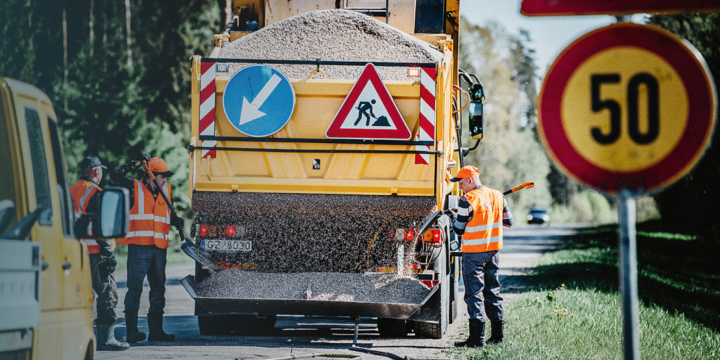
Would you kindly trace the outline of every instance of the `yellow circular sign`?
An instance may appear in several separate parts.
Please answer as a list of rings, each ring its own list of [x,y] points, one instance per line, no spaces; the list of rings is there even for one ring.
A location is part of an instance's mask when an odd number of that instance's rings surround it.
[[[657,54],[640,48],[623,46],[606,49],[588,58],[570,77],[564,92],[561,104],[562,123],[570,143],[586,160],[601,168],[621,172],[633,172],[647,168],[659,162],[675,148],[688,122],[688,96],[681,78],[672,66]]]
[[[585,185],[614,195],[624,190],[634,194],[652,191],[668,185],[688,173],[699,160],[708,144],[714,129],[717,111],[717,97],[714,83],[704,60],[692,45],[672,34],[655,26],[626,23],[619,23],[592,31],[576,40],[559,55],[545,76],[538,102],[538,132],[548,154],[562,172]]]

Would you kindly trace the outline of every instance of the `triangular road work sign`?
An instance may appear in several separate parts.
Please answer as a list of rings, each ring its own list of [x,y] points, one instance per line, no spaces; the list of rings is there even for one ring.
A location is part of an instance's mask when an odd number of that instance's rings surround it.
[[[367,64],[361,75],[348,94],[326,132],[326,138],[355,139],[364,139],[373,140],[378,139],[401,140],[407,140],[411,139],[411,133],[385,85],[382,81],[375,67],[371,64]]]

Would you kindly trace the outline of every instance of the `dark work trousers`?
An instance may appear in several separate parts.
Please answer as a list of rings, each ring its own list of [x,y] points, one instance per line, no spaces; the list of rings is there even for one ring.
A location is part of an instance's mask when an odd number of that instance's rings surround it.
[[[124,301],[125,311],[137,312],[139,309],[140,298],[143,290],[143,282],[146,275],[150,286],[149,298],[150,304],[148,313],[153,314],[163,314],[165,305],[165,291],[166,273],[165,275],[167,249],[161,249],[153,245],[136,245],[130,244],[128,247],[127,270],[127,292]]]
[[[116,283],[114,273],[110,272],[107,266],[107,258],[99,254],[89,254],[90,261],[92,282],[93,289],[96,295],[97,311],[96,324],[110,325],[115,324],[117,318],[115,310],[118,302],[118,296]]]
[[[484,321],[483,314],[484,309],[487,317],[491,322],[503,321],[503,307],[502,303],[503,299],[500,295],[499,270],[499,256],[498,251],[490,251],[492,252],[472,253],[463,253],[463,279],[465,287],[465,292],[464,299],[467,305],[469,318]]]

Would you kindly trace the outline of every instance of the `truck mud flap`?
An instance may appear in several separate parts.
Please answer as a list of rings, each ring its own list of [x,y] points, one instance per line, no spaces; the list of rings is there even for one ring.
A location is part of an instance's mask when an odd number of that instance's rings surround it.
[[[420,304],[373,303],[318,300],[288,299],[248,299],[205,297],[198,297],[194,289],[194,278],[191,274],[179,281],[196,303],[196,312],[209,315],[234,314],[272,314],[295,315],[314,315],[387,318],[408,319],[415,314],[421,312],[421,308],[437,294],[440,284],[435,286]],[[440,296],[435,296],[438,303]]]

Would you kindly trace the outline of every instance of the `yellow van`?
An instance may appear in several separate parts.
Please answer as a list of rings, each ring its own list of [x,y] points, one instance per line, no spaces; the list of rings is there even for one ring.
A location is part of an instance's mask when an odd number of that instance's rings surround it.
[[[65,161],[54,109],[47,95],[35,87],[12,79],[0,77],[0,359],[91,359],[94,355],[96,342],[93,327],[93,296],[89,259],[86,247],[78,238],[88,238],[88,226],[75,226],[92,218],[92,233],[99,235],[94,238],[122,237],[127,231],[129,197],[126,190],[115,188],[106,188],[100,201],[100,213],[76,219],[70,194]]]

